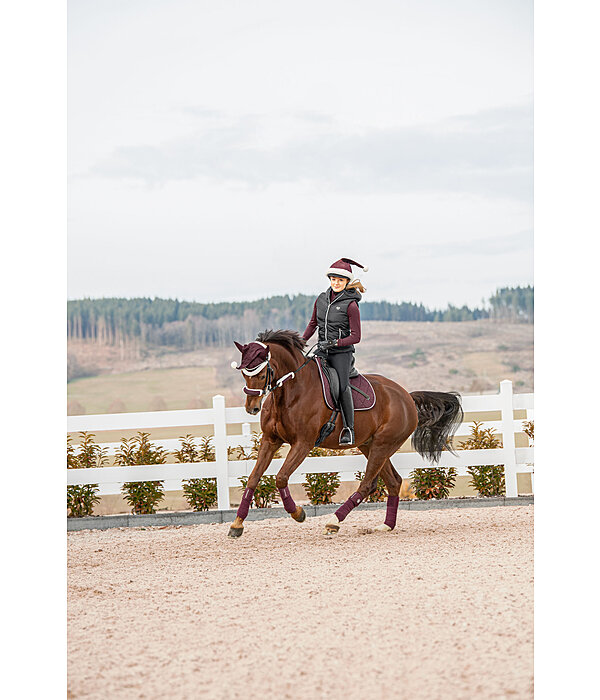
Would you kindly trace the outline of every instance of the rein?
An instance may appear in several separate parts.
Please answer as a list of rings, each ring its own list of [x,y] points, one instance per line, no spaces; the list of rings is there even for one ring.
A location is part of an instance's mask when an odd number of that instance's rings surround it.
[[[261,389],[251,389],[246,386],[242,387],[245,394],[252,396],[266,396],[277,388],[281,387],[286,380],[294,378],[296,373],[298,372],[312,360],[314,359],[314,355],[309,355],[316,346],[314,345],[307,354],[307,358],[297,369],[286,374],[281,377],[273,384],[271,383],[274,378],[274,372],[268,360],[267,363],[267,374],[265,380],[265,386]]]

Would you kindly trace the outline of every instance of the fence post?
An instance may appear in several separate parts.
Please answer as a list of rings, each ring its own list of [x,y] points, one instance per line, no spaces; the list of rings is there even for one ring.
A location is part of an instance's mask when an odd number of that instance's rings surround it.
[[[501,408],[501,417],[504,453],[506,454],[504,467],[506,492],[506,497],[518,497],[517,478],[517,469],[515,443],[514,423],[513,400],[512,381],[508,380],[503,380],[500,384]]]
[[[217,395],[213,397],[214,423],[214,434],[215,454],[217,474],[217,486],[218,506],[219,510],[226,510],[230,508],[229,491],[228,457],[227,450],[227,432],[225,406],[225,398],[221,395]]]

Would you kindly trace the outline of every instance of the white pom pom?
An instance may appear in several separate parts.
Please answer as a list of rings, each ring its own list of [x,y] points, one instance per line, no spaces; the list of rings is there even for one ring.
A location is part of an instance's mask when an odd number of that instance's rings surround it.
[[[367,266],[363,266],[363,270],[364,272],[368,272],[369,268]]]
[[[234,360],[232,363],[231,361],[230,367],[234,369],[238,369],[238,366],[236,362]]]

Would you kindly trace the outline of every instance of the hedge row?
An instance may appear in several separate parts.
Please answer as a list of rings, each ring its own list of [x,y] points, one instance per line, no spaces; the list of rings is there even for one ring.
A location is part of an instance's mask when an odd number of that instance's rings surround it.
[[[456,479],[456,468],[438,468],[413,469],[410,475],[412,489],[417,499],[447,499]],[[115,457],[115,464],[123,466],[145,464],[164,464],[169,456],[166,450],[149,442],[149,433],[139,432],[135,437],[122,439]],[[164,499],[164,482],[160,481],[125,482],[121,490],[133,513],[139,514],[154,513],[158,504]],[[67,468],[103,467],[108,462],[107,449],[95,443],[93,433],[82,432],[77,452],[69,437],[67,441]],[[215,478],[195,478],[183,480],[183,495],[192,510],[204,511],[217,505],[217,487]],[[503,465],[483,466],[467,467],[471,478],[469,484],[475,488],[480,496],[502,496],[505,492]],[[341,481],[337,472],[308,474],[303,485],[311,504],[331,504]],[[67,508],[69,517],[92,516],[94,507],[100,501],[98,484],[67,486]],[[215,453],[211,436],[201,438],[198,445],[190,434],[180,438],[181,447],[172,454],[178,463],[215,461]],[[480,422],[474,422],[470,436],[459,444],[459,449],[491,449],[501,447],[501,442],[493,428],[483,429]],[[278,502],[279,496],[274,476],[264,476],[255,491],[253,501],[254,507],[263,508]],[[253,435],[251,448],[229,448],[227,454],[238,459],[257,459],[261,435]],[[376,489],[366,500],[372,502],[383,501],[388,497],[383,480],[379,477]],[[339,454],[339,450],[330,450],[315,446],[308,456],[327,456]],[[524,431],[533,440],[533,421],[524,423]],[[355,476],[360,482],[364,477],[364,472],[356,472]],[[247,486],[247,477],[240,477],[242,488]],[[349,453],[361,454],[354,447]],[[274,457],[281,457],[279,450]]]

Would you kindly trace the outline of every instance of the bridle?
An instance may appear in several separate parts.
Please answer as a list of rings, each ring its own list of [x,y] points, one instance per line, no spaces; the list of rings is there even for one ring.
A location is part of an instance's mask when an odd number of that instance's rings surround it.
[[[243,392],[250,396],[257,397],[266,396],[276,389],[282,386],[284,382],[295,377],[296,374],[315,357],[310,354],[316,346],[315,344],[309,351],[306,356],[307,359],[295,370],[287,373],[274,382],[274,371],[270,364],[270,352],[268,355],[267,360],[256,367],[252,369],[248,369],[242,368],[242,372],[247,376],[253,376],[259,373],[266,364],[267,372],[265,379],[265,383],[262,389],[252,389],[246,386],[243,387]]]
[[[269,360],[266,361],[267,367],[267,371],[264,385],[262,389],[252,389],[246,386],[243,387],[243,391],[248,395],[257,397],[261,396],[265,396],[273,390],[272,381],[274,378],[274,372],[271,366]],[[264,365],[261,365],[259,371],[262,369]]]

